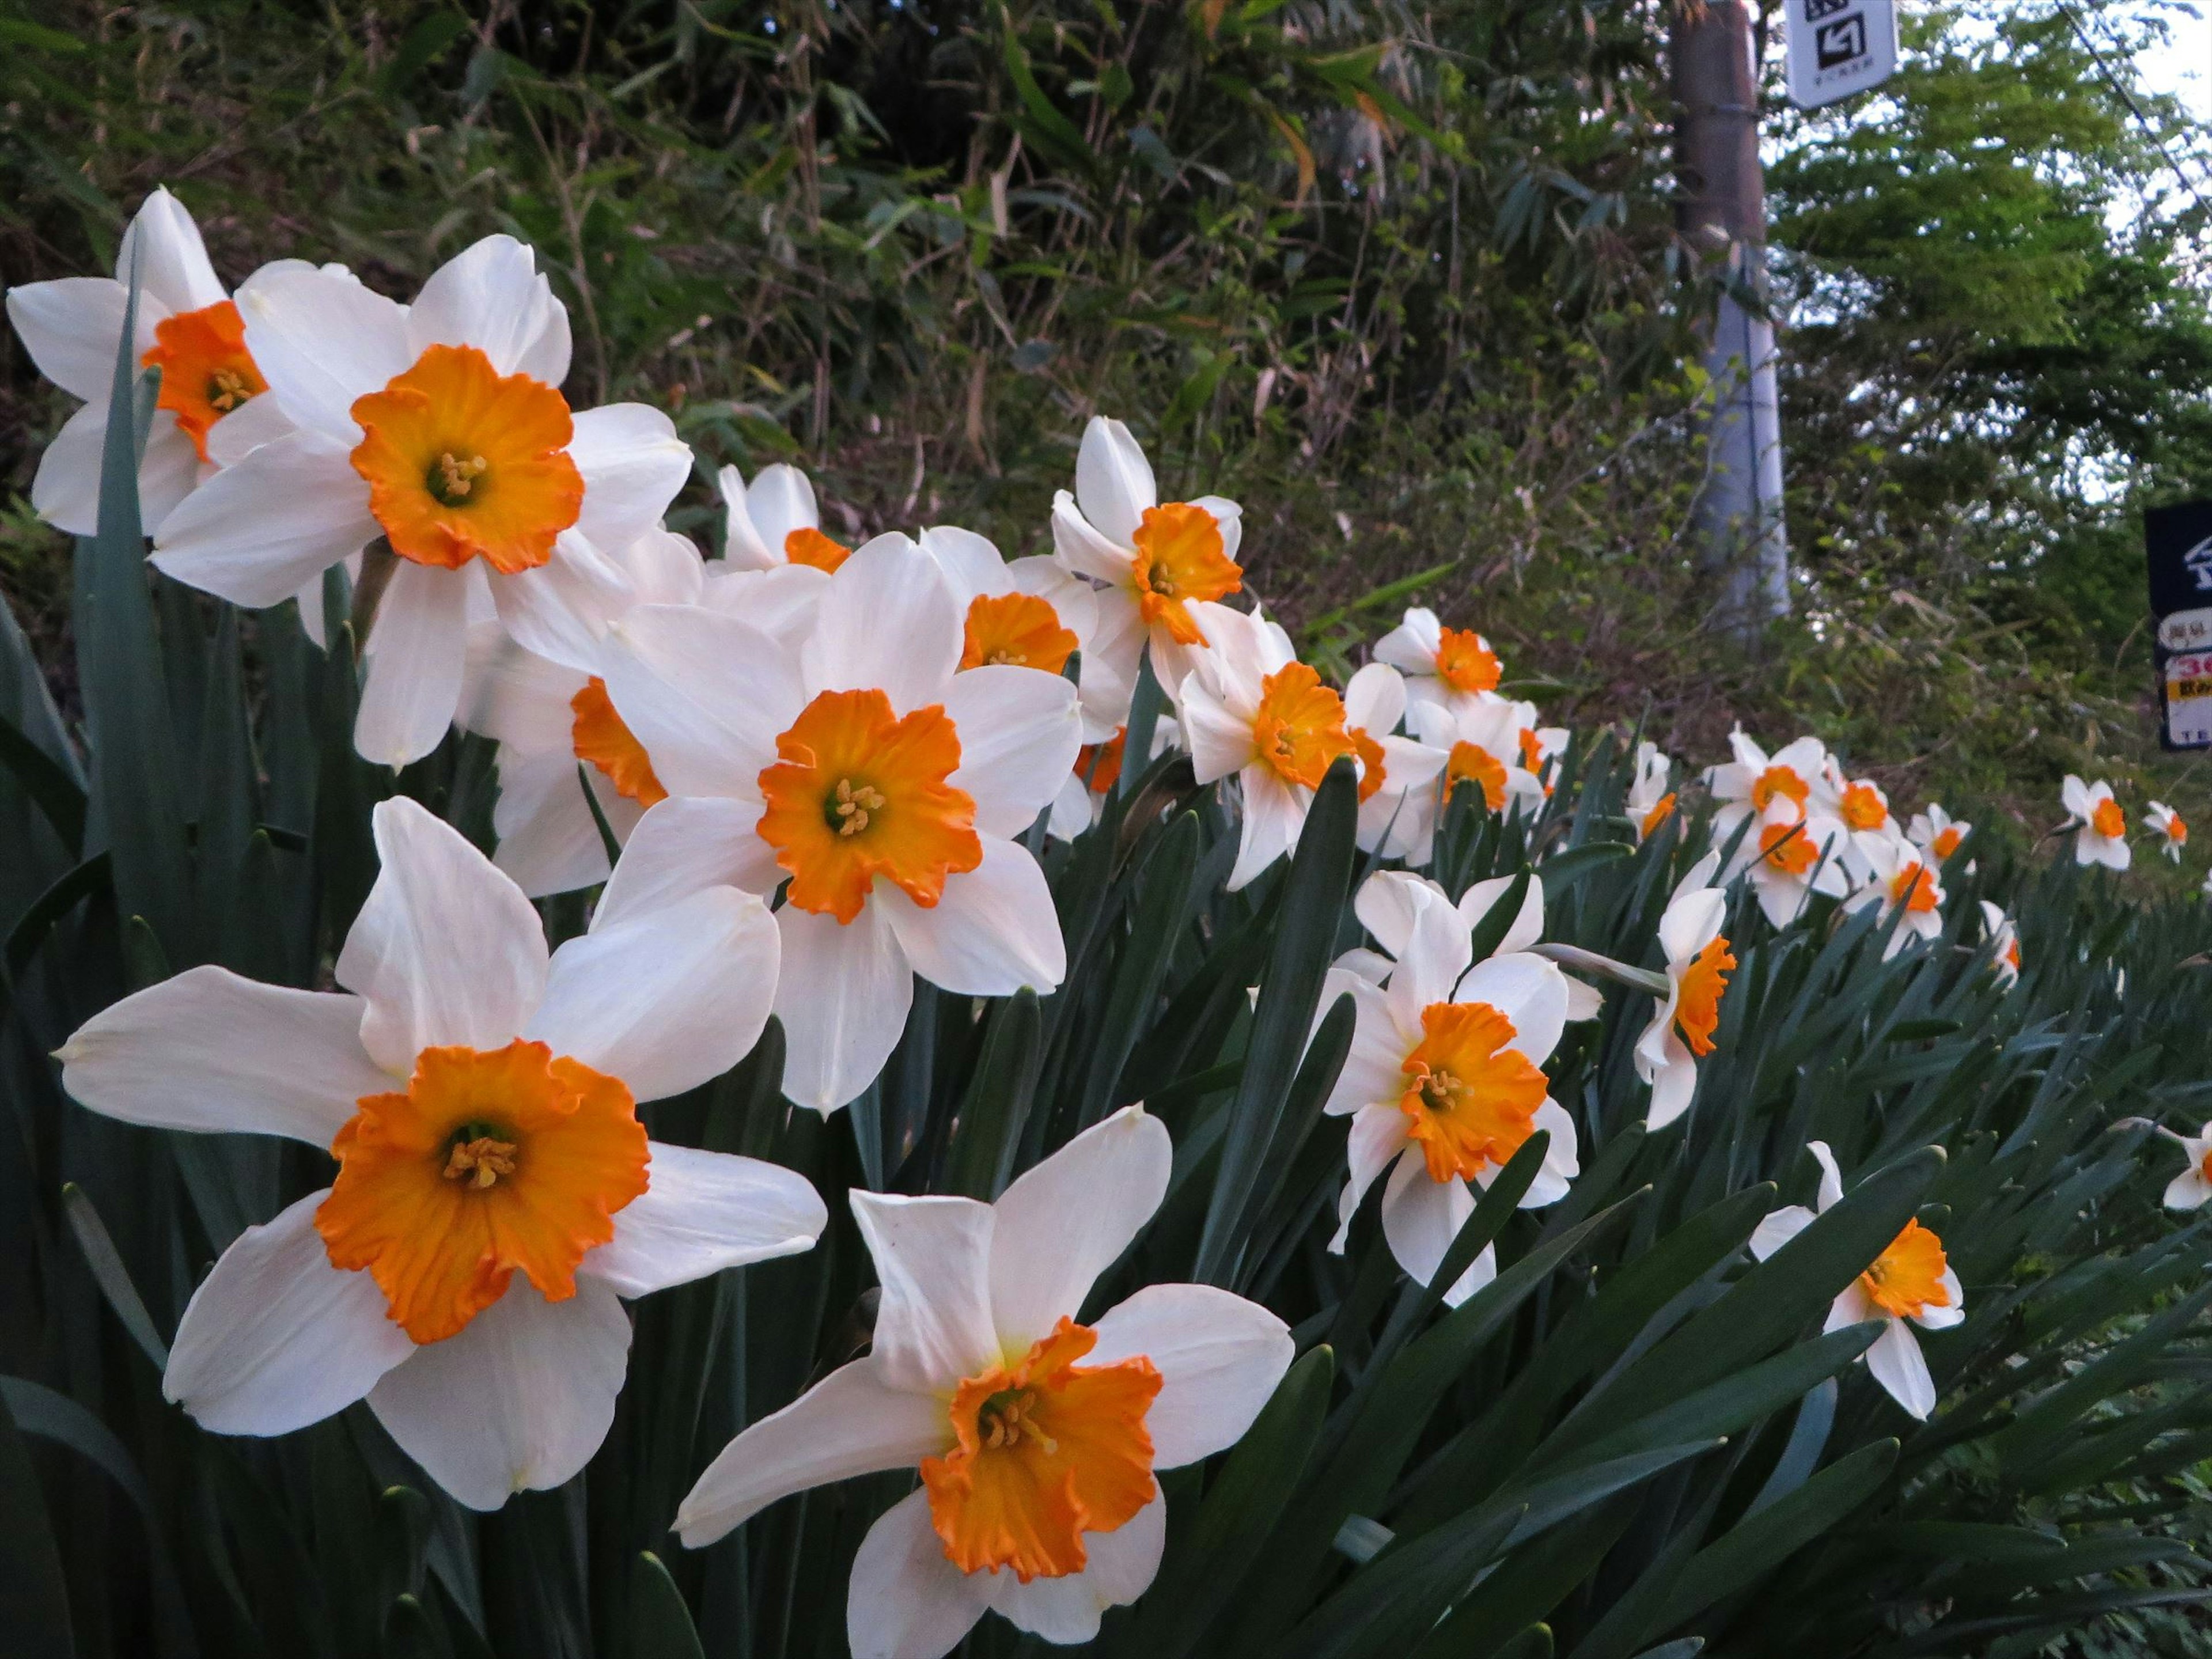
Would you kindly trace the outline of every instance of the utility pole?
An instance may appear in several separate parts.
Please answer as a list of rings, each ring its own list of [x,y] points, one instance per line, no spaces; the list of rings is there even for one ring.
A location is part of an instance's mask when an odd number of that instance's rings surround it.
[[[1677,108],[1675,160],[1680,196],[1677,222],[1686,244],[1703,259],[1721,264],[1729,278],[1706,337],[1705,365],[1712,382],[1706,415],[1707,476],[1694,511],[1705,565],[1722,578],[1722,621],[1747,643],[1790,607],[1788,549],[1782,514],[1782,457],[1772,325],[1736,298],[1737,290],[1765,298],[1765,207],[1759,147],[1758,88],[1750,15],[1742,0],[1674,0],[1671,39],[1673,88]]]

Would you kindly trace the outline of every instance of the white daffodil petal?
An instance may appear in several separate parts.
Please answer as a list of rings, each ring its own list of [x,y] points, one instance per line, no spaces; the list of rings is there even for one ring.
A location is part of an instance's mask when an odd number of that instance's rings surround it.
[[[370,635],[367,673],[355,722],[355,746],[364,759],[398,769],[433,751],[443,738],[460,703],[466,653],[465,609],[467,576],[463,573],[399,559],[381,598]]]
[[[471,564],[471,574],[483,582],[501,625],[526,649],[588,673],[598,670],[601,642],[608,623],[633,603],[635,597],[625,568],[573,527],[559,534],[545,563],[514,573],[487,572],[481,564]]]
[[[31,486],[31,503],[40,518],[54,527],[71,535],[88,536],[97,533],[99,513],[99,484],[102,469],[108,404],[104,397],[73,413],[43,451]],[[142,483],[141,495],[141,526],[153,525]]]
[[[1124,422],[1108,417],[1094,416],[1086,426],[1077,459],[1075,498],[1086,520],[1112,543],[1130,547],[1144,512],[1158,503],[1157,484],[1146,456]]]
[[[1760,1261],[1767,1259],[1814,1221],[1815,1213],[1807,1206],[1793,1205],[1780,1207],[1763,1218],[1747,1241],[1753,1255]]]
[[[775,914],[783,945],[775,1010],[783,1026],[787,1043],[783,1085],[786,1097],[826,1115],[854,1099],[875,1079],[899,1040],[913,1000],[913,973],[904,950],[879,904],[868,903],[849,926],[787,903]]]
[[[1385,1189],[1381,1214],[1386,1239],[1398,1264],[1416,1283],[1431,1284],[1460,1228],[1473,1212],[1475,1200],[1464,1181],[1451,1178],[1441,1182],[1430,1178],[1423,1158],[1413,1155],[1400,1159]],[[1444,1294],[1446,1304],[1455,1307],[1494,1274],[1494,1258],[1487,1264],[1480,1257]]]
[[[359,1036],[365,1003],[356,996],[303,991],[262,984],[205,964],[148,988],[112,1006],[80,1027],[59,1052],[65,1092],[89,1109],[128,1121],[172,1129],[278,1134],[325,1148],[355,1111],[361,1096],[390,1091],[394,1080],[372,1061]]]
[[[1869,1370],[1885,1390],[1912,1417],[1924,1421],[1934,1411],[1937,1400],[1935,1384],[1918,1343],[1905,1321],[1892,1318],[1864,1357]]]
[[[921,907],[893,884],[879,884],[867,908],[887,919],[914,972],[945,990],[967,995],[1006,996],[1026,988],[1046,993],[1059,985],[1066,972],[1066,946],[1048,884],[1035,858],[1024,847],[986,833],[980,837],[983,860],[975,871],[949,875],[938,903]]]
[[[629,1297],[642,1296],[729,1268],[805,1251],[811,1247],[828,1222],[827,1210],[811,1184],[796,1172],[761,1160],[653,1141],[650,1145],[647,1190],[614,1214],[615,1238],[586,1255],[578,1270]]]
[[[666,414],[647,404],[624,402],[577,412],[568,452],[585,483],[585,495],[576,528],[586,537],[605,547],[622,547],[653,530],[689,477],[692,454]]]
[[[405,307],[366,287],[351,275],[288,261],[257,272],[241,285],[234,297],[243,320],[246,349],[291,420],[349,450],[361,441],[361,429],[349,411],[358,398],[380,390],[411,366],[416,356],[408,339]],[[364,502],[367,486],[358,485]]]
[[[1060,676],[1018,666],[988,665],[956,673],[944,691],[943,705],[958,735],[960,763],[948,781],[966,793],[975,801],[975,827],[986,833],[1011,838],[1023,835],[1048,804],[1074,765],[1083,738],[1075,686]]]
[[[70,277],[17,285],[6,292],[6,313],[41,375],[71,395],[88,402],[104,403],[111,396],[128,294],[123,284],[101,277]]]
[[[725,796],[757,801],[759,773],[776,760],[775,738],[797,717],[805,702],[798,673],[785,651],[766,635],[732,617],[699,607],[643,606],[629,613],[609,631],[601,668],[615,708],[652,757],[656,775],[672,794]]]
[[[1088,1531],[1082,1534],[1087,1561],[1081,1571],[1057,1577],[1038,1577],[1025,1584],[1011,1571],[975,1575],[986,1581],[990,1607],[1019,1628],[1060,1646],[1085,1643],[1097,1636],[1103,1611],[1135,1601],[1152,1584],[1164,1553],[1167,1523],[1166,1504],[1155,1487],[1155,1497],[1121,1526],[1109,1532]]]
[[[170,313],[190,312],[221,303],[227,296],[210,264],[198,227],[180,202],[165,187],[157,187],[146,198],[125,233],[118,252],[118,280],[128,283],[135,270],[143,297]]]
[[[366,488],[353,472],[345,449],[319,433],[298,432],[263,445],[237,465],[216,473],[161,521],[150,562],[172,578],[243,606],[258,609],[280,604],[330,567],[361,550],[380,532],[368,509]]]
[[[422,1347],[380,1380],[368,1403],[392,1439],[447,1493],[471,1510],[495,1510],[517,1492],[556,1487],[579,1473],[605,1439],[626,1370],[631,1326],[613,1289],[580,1277],[573,1297],[550,1303],[518,1272],[501,1299],[477,1315],[456,1335]]]
[[[997,1336],[1003,1352],[1018,1354],[1051,1332],[1059,1318],[1077,1316],[1095,1279],[1117,1261],[1157,1210],[1167,1190],[1174,1152],[1166,1127],[1139,1107],[1131,1105],[1085,1131],[1015,1181],[995,1202],[995,1231],[990,1255],[991,1303]]]
[[[500,375],[514,374],[533,359],[540,339],[551,324],[550,313],[561,310],[528,246],[507,234],[483,237],[445,263],[425,282],[407,311],[409,343],[416,356],[433,344],[473,347],[483,351]],[[556,388],[567,372],[565,349],[559,362],[540,362],[532,376]],[[560,331],[565,347],[565,325]]]
[[[1376,1104],[1363,1107],[1353,1115],[1347,1138],[1347,1179],[1339,1198],[1340,1225],[1328,1247],[1332,1252],[1341,1254],[1346,1246],[1350,1227],[1367,1190],[1409,1146],[1407,1115],[1395,1104]]]
[[[593,932],[646,915],[708,888],[726,884],[761,895],[771,894],[782,878],[772,849],[754,831],[762,810],[757,803],[708,797],[692,799],[672,797],[647,810],[625,840],[623,854],[592,915]]]
[[[917,1490],[877,1519],[854,1557],[849,1583],[847,1617],[848,1645],[853,1659],[939,1659],[958,1644],[988,1608],[991,1574],[964,1574],[948,1559],[933,1525],[926,1491]]]
[[[213,1432],[266,1436],[289,1432],[327,1418],[366,1396],[386,1373],[414,1353],[416,1346],[389,1316],[385,1297],[368,1273],[337,1270],[314,1227],[315,1213],[330,1192],[326,1188],[296,1201],[270,1222],[246,1229],[195,1291],[176,1333],[163,1382],[164,1395]]]
[[[949,1448],[954,1439],[947,1405],[929,1395],[886,1386],[872,1357],[838,1368],[791,1404],[744,1429],[707,1468],[679,1507],[674,1525],[687,1547],[698,1547],[718,1539],[781,1498],[829,1483],[915,1464]]]
[[[744,501],[749,517],[770,558],[780,562],[787,557],[787,541],[792,531],[820,528],[820,509],[810,479],[799,469],[781,462],[762,469],[745,492]]]
[[[810,693],[834,690],[881,690],[898,714],[942,702],[963,653],[963,613],[938,565],[904,537],[878,537],[850,555],[830,578],[817,610],[814,629],[801,650],[801,665]]]
[[[1142,1355],[1162,1373],[1162,1388],[1146,1417],[1157,1469],[1171,1469],[1210,1455],[1239,1441],[1265,1405],[1295,1357],[1295,1345],[1284,1322],[1259,1304],[1217,1287],[1190,1284],[1147,1285],[1102,1316],[1095,1327],[1099,1340],[1085,1362],[1096,1366]]]
[[[992,1206],[956,1197],[911,1197],[854,1190],[849,1203],[876,1267],[882,1290],[874,1329],[872,1355],[884,1383],[891,1388],[948,1394],[958,1382],[1000,1362],[1002,1353],[991,1310],[991,1255],[995,1218]]]
[[[499,841],[493,862],[532,898],[585,889],[606,881],[611,871],[603,838],[585,793],[586,786],[575,759],[566,752],[527,755],[503,747],[495,761],[499,790],[492,822]],[[638,815],[635,804],[618,796],[593,772],[594,793],[618,840],[635,826]]]
[[[781,940],[763,901],[732,887],[719,885],[641,915],[567,940],[550,959],[544,999],[523,1034],[622,1081],[641,1103],[679,1094],[720,1075],[751,1049],[766,1022],[773,1002]]]
[[[360,1035],[371,1056],[395,1075],[409,1075],[422,1048],[441,1044],[489,1048],[503,1046],[521,1030],[544,996],[549,955],[538,913],[518,887],[453,829],[406,797],[380,802],[372,817],[380,872],[347,938],[334,971],[338,982],[368,1000]]]
[[[1268,768],[1253,763],[1240,772],[1243,820],[1237,858],[1224,884],[1227,890],[1236,892],[1296,848],[1313,792],[1282,781]]]

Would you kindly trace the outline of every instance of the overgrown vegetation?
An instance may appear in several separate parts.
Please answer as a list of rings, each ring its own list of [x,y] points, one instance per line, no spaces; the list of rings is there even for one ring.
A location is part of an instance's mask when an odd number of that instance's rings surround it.
[[[2205,487],[2212,349],[2200,288],[2203,204],[2173,189],[2165,160],[2194,141],[2175,127],[2159,149],[2100,77],[2063,14],[2043,5],[1916,13],[1911,64],[1881,101],[1800,119],[1777,107],[1771,190],[1784,282],[1791,530],[1802,578],[1799,617],[1759,660],[1733,660],[1705,635],[1684,507],[1699,477],[1690,325],[1709,297],[1673,240],[1662,4],[1198,5],[496,5],[481,17],[438,5],[225,1],[182,12],[36,4],[8,17],[0,273],[11,282],[103,267],[129,207],[165,179],[198,214],[227,276],[280,254],[344,260],[395,292],[483,231],[509,228],[546,250],[578,321],[577,396],[638,396],[671,406],[704,462],[802,459],[849,531],[954,519],[1029,550],[1093,409],[1132,419],[1178,488],[1213,488],[1248,503],[1252,586],[1327,655],[1412,593],[1498,636],[1568,714],[1650,703],[1655,735],[1706,750],[1735,720],[1808,720],[1899,787],[1999,799],[2034,833],[2059,772],[2111,769],[2185,804],[2192,786],[2149,754],[2136,503]],[[11,341],[0,348],[0,465],[19,489],[61,410]],[[16,507],[1,540],[9,592],[49,646],[63,624],[60,549]],[[2157,25],[2100,14],[2109,62]]]

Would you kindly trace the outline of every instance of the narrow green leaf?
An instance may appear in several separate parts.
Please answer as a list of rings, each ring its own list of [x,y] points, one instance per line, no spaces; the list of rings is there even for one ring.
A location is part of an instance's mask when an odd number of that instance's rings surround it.
[[[683,1596],[661,1559],[649,1550],[639,1553],[633,1571],[628,1649],[628,1659],[704,1659],[704,1650]]]
[[[137,1346],[159,1372],[167,1370],[168,1346],[159,1334],[90,1198],[73,1182],[62,1188],[63,1207],[80,1249],[106,1301]]]
[[[44,1500],[25,1446],[4,1396],[0,1396],[0,1630],[6,1630],[11,1659],[76,1659],[70,1617],[60,1559]]]

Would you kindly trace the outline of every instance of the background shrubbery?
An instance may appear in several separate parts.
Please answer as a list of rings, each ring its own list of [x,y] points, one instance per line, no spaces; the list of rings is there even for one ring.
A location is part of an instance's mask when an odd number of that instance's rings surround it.
[[[2212,179],[2185,127],[2154,137],[2100,76],[2067,15],[2042,3],[1912,9],[1912,63],[1882,100],[1807,118],[1775,109],[1771,187],[1784,301],[1791,530],[1803,577],[1799,617],[1759,660],[1736,659],[1705,636],[1683,510],[1701,468],[1686,416],[1697,390],[1686,325],[1711,298],[1673,239],[1662,6],[1460,0],[1430,8],[1206,0],[1199,4],[495,4],[486,14],[431,4],[212,0],[176,9],[0,2],[0,276],[11,283],[104,266],[129,207],[164,180],[195,210],[228,278],[280,253],[343,259],[397,293],[479,234],[508,228],[544,250],[577,320],[576,396],[667,404],[705,462],[799,459],[821,479],[842,531],[954,519],[1031,550],[1088,412],[1130,418],[1176,489],[1216,489],[1247,504],[1251,586],[1316,647],[1346,648],[1411,592],[1496,636],[1559,714],[1584,720],[1650,705],[1653,736],[1709,753],[1732,720],[1808,720],[1893,787],[2001,799],[2036,831],[2059,773],[2112,769],[2186,806],[2191,788],[2148,753],[2137,503],[2212,486],[2212,335],[2203,301],[2204,205],[2174,185],[2167,155]],[[0,581],[48,648],[64,626],[62,550],[16,502],[0,537]],[[18,489],[64,410],[11,339],[0,345],[0,477]],[[2118,70],[2157,23],[2105,8],[2087,25]]]

